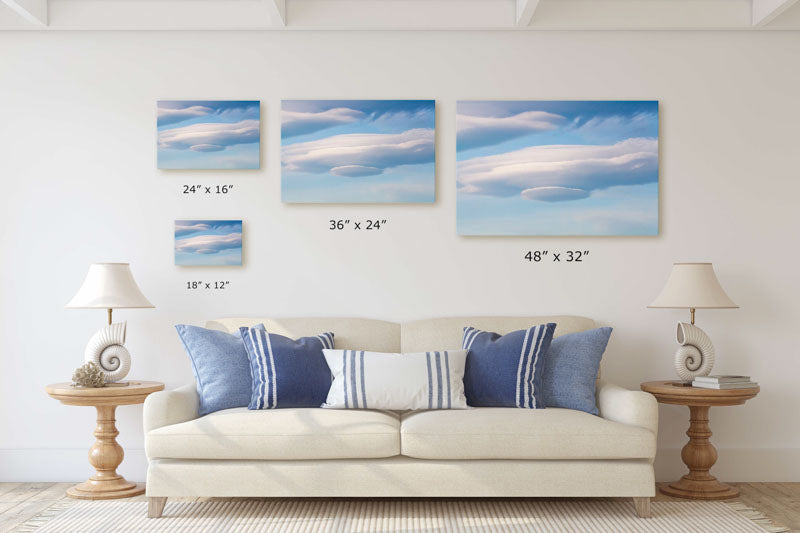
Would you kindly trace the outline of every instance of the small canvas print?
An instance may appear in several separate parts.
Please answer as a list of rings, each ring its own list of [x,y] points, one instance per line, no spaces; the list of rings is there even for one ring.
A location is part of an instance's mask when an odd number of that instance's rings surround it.
[[[175,225],[175,264],[179,266],[242,266],[242,220],[176,220]]]
[[[457,228],[460,235],[599,236],[626,235],[657,235],[659,226],[659,133],[657,101],[460,101],[457,105]]]
[[[157,160],[159,169],[211,169],[215,170],[232,169],[260,169],[260,101],[165,100],[157,102]]]
[[[282,105],[281,145],[282,201],[290,203],[411,203],[435,201],[435,102],[431,100],[283,100]]]

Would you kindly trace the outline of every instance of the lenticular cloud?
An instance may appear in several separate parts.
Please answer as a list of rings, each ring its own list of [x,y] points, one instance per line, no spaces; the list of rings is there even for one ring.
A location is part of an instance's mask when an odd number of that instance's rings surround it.
[[[337,135],[313,141],[285,145],[282,150],[282,163],[285,170],[291,172],[318,173],[329,173],[339,176],[355,177],[381,174],[385,169],[402,165],[429,163],[434,162],[434,129],[413,129],[395,134],[367,133]]]
[[[658,143],[657,139],[633,138],[610,145],[554,145],[534,146],[506,153],[469,159],[460,162],[458,166],[458,177],[459,189],[462,193],[504,197],[519,195],[526,199],[553,202],[574,200],[588,197],[592,191],[622,185],[633,185],[658,182]]]
[[[544,111],[527,111],[509,116],[499,117],[462,114],[457,115],[457,147],[458,151],[484,146],[494,145],[535,132],[555,130],[566,120],[564,116]]]
[[[160,126],[176,123],[195,118],[206,116],[212,113],[213,109],[209,107],[201,105],[192,105],[192,106],[181,108],[171,108],[159,106],[158,111],[157,124]]]
[[[235,123],[201,123],[160,131],[158,138],[158,145],[159,149],[191,150],[200,152],[219,151],[234,145],[256,143],[260,142],[260,135],[259,120],[246,119]]]
[[[175,248],[176,252],[183,252],[205,254],[216,254],[223,250],[241,248],[242,244],[242,233],[232,233],[225,235],[200,235],[175,241]]]
[[[312,133],[317,131],[341,125],[356,122],[364,119],[366,115],[361,111],[348,108],[334,108],[319,112],[303,112],[283,110],[281,114],[282,121],[281,132],[282,137],[285,138]]]

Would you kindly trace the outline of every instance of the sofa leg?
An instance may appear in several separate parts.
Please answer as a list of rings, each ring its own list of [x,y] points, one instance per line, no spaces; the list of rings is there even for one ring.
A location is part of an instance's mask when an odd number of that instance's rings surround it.
[[[633,501],[636,513],[640,518],[648,518],[652,517],[651,508],[651,497],[633,497]]]
[[[148,518],[161,518],[167,499],[167,497],[148,497]]]

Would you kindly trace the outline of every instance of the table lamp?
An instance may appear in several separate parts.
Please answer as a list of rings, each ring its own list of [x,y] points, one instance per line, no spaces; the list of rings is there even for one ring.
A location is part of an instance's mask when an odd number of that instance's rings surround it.
[[[710,339],[706,333],[695,325],[695,309],[725,309],[738,307],[728,296],[720,285],[711,263],[675,263],[665,286],[660,294],[648,307],[653,308],[677,308],[690,310],[690,323],[678,322],[677,329],[677,341],[680,346],[675,355],[675,368],[682,381],[690,383],[695,377],[709,375],[714,363],[714,349]]]
[[[108,325],[92,336],[85,350],[85,361],[97,364],[104,371],[107,382],[119,382],[129,373],[131,359],[128,351],[124,346],[127,322],[112,324],[112,309],[149,308],[154,307],[143,294],[134,280],[128,263],[93,263],[90,267],[82,286],[66,307],[70,309],[107,309]]]

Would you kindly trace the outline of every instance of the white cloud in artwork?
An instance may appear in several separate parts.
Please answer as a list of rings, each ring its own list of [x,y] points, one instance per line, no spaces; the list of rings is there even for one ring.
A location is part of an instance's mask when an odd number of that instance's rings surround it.
[[[658,182],[658,140],[645,138],[632,138],[610,145],[556,145],[534,146],[502,154],[472,158],[458,163],[458,178],[460,191],[464,193],[503,197],[518,195],[530,200],[551,201],[567,201],[586,197],[594,190],[623,185],[631,185]]]
[[[215,254],[224,250],[241,248],[242,244],[242,233],[231,233],[224,235],[200,235],[184,239],[176,240],[175,245],[176,252],[180,252],[206,254]]]
[[[212,144],[200,144],[196,145],[190,146],[190,150],[198,152],[213,152],[225,150],[225,146]]]
[[[207,223],[203,223],[190,221],[175,221],[175,236],[177,237],[211,229],[211,225]]]
[[[555,186],[545,186],[543,187],[537,187],[526,189],[521,192],[522,197],[529,200],[536,200],[548,202],[553,202],[573,200],[587,198],[590,194],[588,190],[567,187]]]
[[[382,174],[385,169],[402,165],[429,163],[434,161],[434,129],[413,129],[401,133],[393,134],[363,133],[338,135],[313,141],[285,145],[282,149],[282,164],[285,170],[291,172],[320,173],[329,173],[339,176],[358,177]]]
[[[282,137],[287,138],[294,136],[312,133],[318,131],[340,125],[352,123],[362,120],[367,116],[361,111],[353,109],[352,108],[334,108],[319,112],[303,112],[283,110],[281,114],[282,120],[281,131]]]
[[[207,152],[220,151],[229,146],[242,144],[259,143],[260,136],[259,120],[248,119],[233,123],[200,123],[172,129],[160,131],[158,138],[158,149],[190,150],[200,152]]]
[[[556,130],[566,120],[564,116],[544,111],[528,111],[504,117],[481,116],[462,114],[457,114],[457,128],[458,150],[464,150],[477,147],[493,145],[534,132]]]
[[[159,126],[171,124],[194,118],[203,117],[212,113],[214,111],[210,107],[199,105],[194,105],[192,106],[178,109],[159,106],[158,109],[158,117],[157,119]]]
[[[359,177],[376,175],[381,174],[383,170],[380,168],[361,165],[345,165],[332,168],[329,173],[337,176],[346,177]]]

